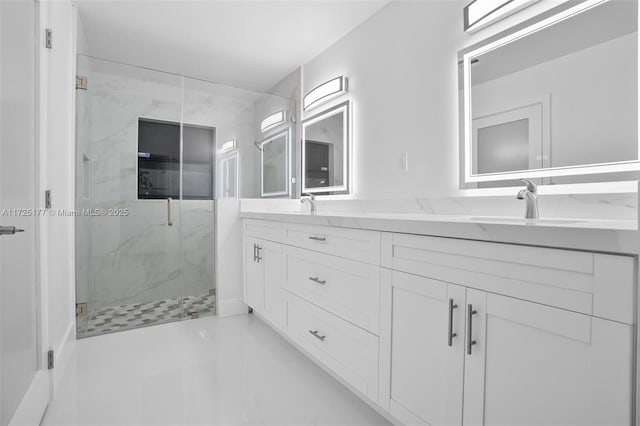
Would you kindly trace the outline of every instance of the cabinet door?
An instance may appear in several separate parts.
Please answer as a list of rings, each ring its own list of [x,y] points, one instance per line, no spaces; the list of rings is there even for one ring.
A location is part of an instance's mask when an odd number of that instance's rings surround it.
[[[244,302],[256,311],[261,312],[264,306],[264,256],[262,260],[258,254],[259,240],[252,238],[245,238],[244,263]]]
[[[467,293],[467,313],[471,312],[470,354],[465,354],[464,387],[464,425],[631,425],[632,402],[632,327],[627,325],[525,301],[469,289]]]
[[[464,321],[465,291],[463,287],[395,271],[392,274],[392,295],[391,366],[390,395],[389,407],[391,414],[406,424],[441,425],[462,425],[462,403],[464,348]],[[449,332],[453,335],[450,343]]]
[[[258,248],[259,257],[264,266],[264,308],[263,315],[277,327],[282,327],[283,306],[282,297],[282,252],[280,244],[264,241],[258,241]]]

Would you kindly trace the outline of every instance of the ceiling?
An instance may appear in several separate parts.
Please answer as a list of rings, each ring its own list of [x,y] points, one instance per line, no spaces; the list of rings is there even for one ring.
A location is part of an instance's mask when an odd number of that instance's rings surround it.
[[[259,1],[237,0],[128,0],[76,0],[88,42],[89,55],[257,91],[266,91],[298,67],[309,61],[383,7],[390,0],[263,0]]]

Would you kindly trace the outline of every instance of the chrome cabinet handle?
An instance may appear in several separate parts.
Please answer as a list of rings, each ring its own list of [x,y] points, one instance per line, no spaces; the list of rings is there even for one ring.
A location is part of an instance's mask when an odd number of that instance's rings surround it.
[[[309,330],[309,333],[313,335],[315,337],[322,341],[324,341],[326,337],[327,336],[320,336],[318,330]]]
[[[253,246],[253,261],[256,262],[257,260],[257,244],[254,243]]]
[[[262,249],[263,248],[259,245],[255,245],[257,246],[257,257],[256,259],[259,264],[262,259],[260,252]]]
[[[321,285],[325,285],[326,284],[326,280],[321,280],[317,277],[308,277],[308,279],[316,283]]]
[[[169,227],[173,226],[173,219],[172,202],[172,198],[170,197],[168,198],[167,199],[167,224]]]
[[[18,229],[14,226],[0,226],[0,235],[13,235],[18,232],[24,232],[24,230],[22,229]]]
[[[467,321],[467,354],[470,355],[472,354],[472,346],[476,344],[476,340],[472,340],[472,316],[476,314],[478,312],[477,311],[473,309],[471,304],[468,304]]]
[[[311,240],[320,241],[326,241],[326,237],[311,236],[307,237]]]
[[[457,304],[454,304],[454,301],[451,297],[449,300],[449,310],[448,331],[448,346],[452,347],[453,343],[453,338],[457,336],[457,333],[453,333],[453,310],[459,307],[458,306]]]

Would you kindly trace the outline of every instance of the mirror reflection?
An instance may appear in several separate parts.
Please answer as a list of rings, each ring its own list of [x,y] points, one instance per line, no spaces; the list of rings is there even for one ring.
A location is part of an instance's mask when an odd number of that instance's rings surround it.
[[[470,93],[470,107],[465,118],[469,127],[465,148],[470,154],[465,168],[473,175],[502,174],[501,179],[509,178],[504,173],[541,169],[562,168],[638,161],[638,79],[637,1],[610,0],[518,38],[510,36],[492,46],[478,48],[465,64],[469,71]],[[483,186],[496,186],[484,182]],[[504,181],[497,186],[506,186]]]
[[[303,193],[310,193],[331,194],[348,192],[348,122],[349,118],[348,109],[348,103],[343,103],[337,106],[308,119],[303,122]]]
[[[221,159],[219,166],[219,198],[238,198],[238,152],[234,152],[227,155]]]
[[[287,130],[268,138],[261,143],[262,171],[262,197],[288,196],[289,192],[289,158],[288,149],[289,131]]]

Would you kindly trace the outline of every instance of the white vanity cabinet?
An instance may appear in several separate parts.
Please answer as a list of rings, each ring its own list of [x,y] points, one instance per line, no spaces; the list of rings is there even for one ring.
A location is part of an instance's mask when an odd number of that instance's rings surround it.
[[[464,384],[464,425],[470,425],[630,425],[632,416],[633,327],[629,325],[477,290],[467,289],[467,332],[472,331],[465,343]]]
[[[631,425],[634,408],[637,256],[624,255],[391,232],[245,219],[245,301],[302,350],[367,400],[404,425]]]
[[[395,417],[406,424],[497,425],[631,425],[634,375],[632,310],[627,312],[628,300],[632,302],[635,260],[631,257],[398,234],[387,234],[383,261],[392,268],[384,274],[381,310],[381,404]],[[615,306],[611,298],[625,298],[625,302]],[[495,294],[498,288],[510,296]],[[570,297],[571,292],[581,292],[575,297]],[[590,303],[581,304],[582,296]]]
[[[460,425],[462,420],[464,345],[464,323],[465,291],[464,287],[396,271],[386,271],[386,275],[391,275],[391,287],[385,300],[391,303],[383,307],[382,319],[389,331],[381,333],[381,357],[389,363],[383,366],[381,377],[381,403],[394,417],[408,425]]]
[[[375,403],[378,399],[379,357],[379,340],[378,336],[380,291],[380,233],[374,231],[294,224],[285,224],[283,244],[283,285],[285,292],[285,333],[309,354],[348,384]]]
[[[278,328],[282,326],[282,309],[283,305],[282,296],[282,247],[279,241],[281,237],[282,225],[276,222],[260,221],[245,221],[244,252],[243,260],[244,266],[244,302]]]

